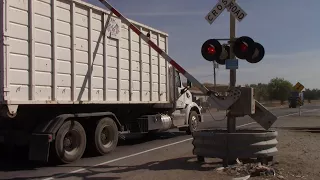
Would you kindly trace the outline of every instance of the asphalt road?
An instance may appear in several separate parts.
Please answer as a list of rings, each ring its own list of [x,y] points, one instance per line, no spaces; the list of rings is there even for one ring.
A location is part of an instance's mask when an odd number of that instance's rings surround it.
[[[0,179],[14,180],[27,179],[89,179],[91,180],[100,179],[187,179],[202,172],[203,168],[210,168],[208,167],[200,167],[191,161],[195,161],[192,152],[191,136],[184,133],[185,132],[172,131],[165,133],[161,133],[156,136],[127,142],[123,142],[117,147],[116,151],[106,156],[94,157],[88,155],[77,162],[68,165],[52,166],[48,166],[33,164],[27,161],[23,160],[24,154],[19,152],[14,160],[10,162],[5,162],[0,159]],[[225,114],[222,112],[217,112],[212,116],[209,114],[204,114],[205,122],[201,124],[200,128],[221,128],[226,127],[226,119],[224,119]],[[270,110],[280,118],[298,114],[298,109],[278,108]],[[258,125],[249,117],[237,118],[237,128],[243,128],[258,127]],[[308,113],[320,110],[320,105],[306,105],[301,109],[303,113]],[[216,166],[217,163],[212,163],[212,166]],[[209,173],[207,177],[211,177]],[[278,123],[277,126],[282,125]]]

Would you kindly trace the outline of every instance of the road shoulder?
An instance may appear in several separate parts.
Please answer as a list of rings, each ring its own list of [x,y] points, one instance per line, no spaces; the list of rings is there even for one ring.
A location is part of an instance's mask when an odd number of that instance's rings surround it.
[[[277,173],[275,178],[270,177],[267,179],[280,179],[277,177],[282,177],[285,179],[320,179],[320,142],[319,144],[320,136],[320,111],[311,111],[313,112],[301,114],[302,116],[295,115],[281,118],[275,123],[272,129],[278,131],[278,138],[277,136],[278,143],[277,147],[278,151],[274,158],[275,164],[273,167]],[[247,128],[254,129],[262,129],[255,125],[255,127],[252,126]],[[264,179],[263,177],[251,178],[254,179]]]

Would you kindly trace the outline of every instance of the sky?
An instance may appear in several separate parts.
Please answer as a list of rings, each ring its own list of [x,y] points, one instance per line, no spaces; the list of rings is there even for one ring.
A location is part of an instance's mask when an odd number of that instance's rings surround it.
[[[276,77],[283,78],[294,84],[299,81],[307,88],[320,88],[320,44],[320,18],[318,9],[320,6],[320,0],[237,0],[237,2],[247,14],[244,19],[236,24],[236,36],[249,36],[264,46],[266,53],[263,60],[255,64],[251,64],[244,60],[239,60],[239,68],[237,71],[237,84],[268,83],[271,79]],[[125,16],[134,20],[165,32],[169,34],[169,55],[178,63],[201,82],[213,82],[213,71],[212,62],[206,61],[201,54],[201,46],[207,40],[213,38],[229,38],[229,13],[225,10],[211,25],[204,19],[208,12],[214,7],[218,0],[109,0],[109,2]],[[225,69],[225,66],[221,65],[217,71],[217,84],[229,84],[229,71]],[[99,0],[83,0],[98,6],[103,7]]]

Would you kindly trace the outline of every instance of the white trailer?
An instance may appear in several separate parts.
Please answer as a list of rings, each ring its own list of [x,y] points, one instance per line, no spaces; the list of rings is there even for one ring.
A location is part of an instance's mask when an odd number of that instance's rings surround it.
[[[196,103],[192,102],[191,93],[181,83],[179,73],[144,41],[116,16],[112,16],[110,12],[79,0],[1,0],[1,31],[0,96],[1,117],[0,122],[0,143],[29,147],[29,159],[47,161],[50,150],[61,162],[70,163],[80,158],[87,147],[102,155],[106,154],[115,149],[119,137],[125,137],[124,134],[137,133],[146,133],[152,131],[165,131],[171,128],[178,128],[189,133],[196,129],[198,122],[203,121],[200,108]],[[165,52],[168,53],[168,34],[131,20],[129,20]]]

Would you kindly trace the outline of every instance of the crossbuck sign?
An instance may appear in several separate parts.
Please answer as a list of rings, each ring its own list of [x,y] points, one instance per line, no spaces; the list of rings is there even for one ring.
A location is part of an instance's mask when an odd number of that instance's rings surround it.
[[[245,18],[247,14],[246,13],[238,4],[233,1],[235,0],[219,0],[219,1],[213,9],[206,15],[205,19],[207,20],[209,24],[212,24],[219,15],[226,9],[240,22],[241,21]]]

